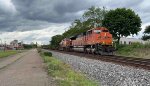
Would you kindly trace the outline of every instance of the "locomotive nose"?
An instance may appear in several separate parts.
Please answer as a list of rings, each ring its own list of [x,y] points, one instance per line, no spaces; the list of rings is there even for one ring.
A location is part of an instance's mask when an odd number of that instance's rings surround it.
[[[102,44],[108,45],[112,45],[112,36],[109,32],[105,32],[104,35]]]

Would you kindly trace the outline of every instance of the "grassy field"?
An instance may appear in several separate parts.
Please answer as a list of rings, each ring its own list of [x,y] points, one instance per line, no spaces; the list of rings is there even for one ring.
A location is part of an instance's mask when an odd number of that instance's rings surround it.
[[[48,70],[48,74],[53,77],[58,85],[59,86],[98,86],[95,82],[88,79],[82,74],[78,72],[73,71],[70,66],[54,58],[55,57],[48,56],[48,54],[41,54],[41,55],[43,58],[45,63],[46,63]]]
[[[5,51],[0,51],[0,58],[5,57],[18,53],[16,50],[9,50]]]
[[[116,55],[126,56],[140,58],[150,59],[150,44],[142,44],[138,43],[134,43],[130,45],[120,45],[118,46],[118,50],[116,51]]]

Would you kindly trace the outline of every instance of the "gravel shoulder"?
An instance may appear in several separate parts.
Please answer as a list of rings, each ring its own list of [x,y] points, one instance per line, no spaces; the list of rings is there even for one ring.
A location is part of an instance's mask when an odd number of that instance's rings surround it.
[[[42,59],[37,52],[37,51],[38,50],[35,49],[31,50],[25,53],[25,55],[24,55],[19,59],[12,64],[0,70],[0,86],[55,86],[55,85],[52,80],[47,74],[47,73],[44,68],[44,65]],[[5,63],[4,59],[2,62],[4,61]]]
[[[124,66],[108,62],[101,61],[97,60],[89,59],[77,56],[67,54],[51,51],[52,52],[54,57],[63,61],[66,63],[71,65],[73,69],[77,70],[75,71],[80,71],[84,73],[90,78],[96,80],[102,86],[150,86],[150,71],[148,70],[141,69],[137,69],[132,67]]]

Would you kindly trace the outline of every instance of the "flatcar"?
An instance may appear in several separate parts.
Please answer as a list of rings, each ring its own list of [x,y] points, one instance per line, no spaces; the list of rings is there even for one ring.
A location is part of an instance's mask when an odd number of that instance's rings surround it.
[[[104,55],[112,55],[114,50],[113,43],[113,38],[108,29],[104,27],[97,27],[99,28],[94,28],[80,34],[75,36],[69,37],[71,38],[66,38],[61,41],[60,46],[63,49],[61,50],[74,51],[78,51],[86,53],[90,53]]]

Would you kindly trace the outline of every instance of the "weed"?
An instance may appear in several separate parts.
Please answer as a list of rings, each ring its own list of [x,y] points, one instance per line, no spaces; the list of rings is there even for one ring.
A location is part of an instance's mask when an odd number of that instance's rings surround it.
[[[130,45],[118,45],[117,48],[116,54],[119,55],[125,56],[129,56],[141,58],[149,58],[150,54],[149,49],[150,51],[150,43],[143,44],[139,43],[133,43]]]
[[[64,63],[59,60],[54,58],[54,57],[49,56],[48,57],[49,53],[46,52],[46,54],[44,53],[40,55],[43,57],[45,63],[47,64],[48,68],[48,74],[55,78],[55,79],[57,82],[59,86],[97,86],[97,83],[93,81],[87,79],[83,74],[76,72],[71,69],[70,65]],[[51,55],[51,53],[49,54]]]

